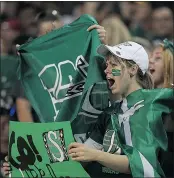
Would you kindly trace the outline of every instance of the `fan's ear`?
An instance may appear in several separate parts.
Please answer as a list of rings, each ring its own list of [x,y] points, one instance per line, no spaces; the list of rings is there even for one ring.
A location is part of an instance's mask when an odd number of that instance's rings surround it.
[[[133,65],[129,68],[130,77],[132,77],[136,75],[138,71],[138,65],[135,64]]]

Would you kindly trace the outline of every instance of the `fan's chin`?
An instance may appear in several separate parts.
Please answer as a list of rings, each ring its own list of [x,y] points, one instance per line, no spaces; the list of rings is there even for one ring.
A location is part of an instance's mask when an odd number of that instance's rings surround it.
[[[115,86],[112,86],[110,89],[111,93],[115,95],[116,94],[120,94],[120,90]]]

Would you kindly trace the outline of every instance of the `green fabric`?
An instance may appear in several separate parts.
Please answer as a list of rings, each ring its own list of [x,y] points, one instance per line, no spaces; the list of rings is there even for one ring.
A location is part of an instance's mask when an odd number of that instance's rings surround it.
[[[165,39],[163,40],[164,46],[165,49],[169,49],[172,53],[173,55],[174,51],[174,46],[173,42],[168,40],[169,39]]]
[[[119,144],[116,138],[114,138],[118,136],[117,135],[114,130],[111,121],[111,115],[110,111],[114,109],[112,108],[107,108],[99,117],[99,118],[95,126],[92,129],[94,130],[90,133],[89,137],[91,137],[84,143],[86,144],[90,146],[91,146],[95,145],[95,147],[99,145],[97,144],[100,144],[102,150],[106,152],[108,152],[112,154],[122,154],[121,150],[120,149]],[[107,178],[129,178],[133,176],[125,174],[124,174],[117,171],[111,169],[96,162],[91,162],[86,168],[91,177],[98,178],[96,177]],[[89,142],[90,138],[91,139],[96,142],[95,144],[91,145]]]
[[[160,167],[158,160],[158,153],[160,149],[166,150],[167,146],[167,138],[165,130],[162,121],[164,116],[169,114],[174,111],[174,90],[170,89],[164,89],[146,90],[142,89],[134,92],[130,94],[127,98],[120,102],[115,103],[104,111],[99,118],[92,132],[89,137],[96,142],[95,145],[99,144],[103,146],[103,150],[112,154],[126,154],[128,157],[131,170],[133,177],[158,177],[163,176],[163,172]],[[115,176],[116,177],[128,176],[128,175],[119,173],[96,163],[91,163],[88,170],[91,175],[94,174],[94,178],[97,174],[101,176],[110,178]],[[95,173],[90,170],[91,166],[95,169]],[[89,143],[89,138],[85,143]]]
[[[107,86],[106,82],[98,82],[89,88],[87,92],[85,94],[84,98],[81,102],[77,117],[73,120],[71,124],[74,136],[76,141],[79,142],[84,143],[89,136],[89,133],[92,131],[93,127],[97,121],[99,116],[102,112],[105,109],[109,106],[109,102]]]
[[[163,125],[162,118],[164,115],[172,113],[174,110],[174,90],[170,89],[157,89],[155,90],[139,90],[132,93],[124,100],[121,106],[121,110],[119,110],[117,114],[112,116],[112,122],[115,130],[118,136],[117,140],[124,153],[128,156],[130,166],[133,177],[159,177],[164,176],[163,172],[158,161],[158,155],[159,149],[167,150],[167,138],[165,130]]]
[[[101,69],[103,58],[97,54],[96,49],[100,43],[100,42],[96,29],[88,33],[87,28],[92,25],[97,23],[95,19],[88,15],[84,15],[72,23],[52,32],[38,38],[19,47],[20,59],[20,64],[18,70],[18,75],[22,82],[26,95],[39,117],[41,122],[65,121],[69,120],[72,121],[76,118],[81,106],[81,102],[84,98],[87,91],[94,83],[103,81]]]
[[[53,177],[72,178],[76,177],[87,178],[89,177],[82,167],[80,163],[71,160],[68,156],[68,145],[74,141],[70,125],[70,122],[66,122],[52,123],[28,123],[10,122],[9,143],[9,160],[12,167],[12,172],[11,177],[19,177],[17,178],[24,177]]]

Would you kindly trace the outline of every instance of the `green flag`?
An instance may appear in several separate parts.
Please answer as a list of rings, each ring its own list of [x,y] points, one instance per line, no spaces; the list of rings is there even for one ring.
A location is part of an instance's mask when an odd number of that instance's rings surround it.
[[[66,121],[73,121],[77,116],[77,114],[83,104],[81,102],[87,94],[88,89],[94,85],[94,83],[103,81],[103,77],[101,71],[103,61],[101,57],[96,53],[96,49],[100,43],[100,42],[96,29],[88,33],[87,28],[92,25],[97,23],[95,19],[88,15],[84,15],[72,23],[52,32],[38,38],[30,42],[23,45],[19,48],[20,58],[20,63],[18,73],[18,75],[21,79],[25,91],[28,98],[38,115],[41,122]],[[88,115],[97,115],[102,112],[99,111]]]
[[[72,161],[69,157],[67,152],[67,148],[70,143],[74,141],[71,130],[70,123],[68,122],[46,123],[28,123],[10,122],[9,139],[9,160],[12,167],[12,172],[10,177],[27,178],[34,178],[38,177],[47,178],[56,178],[54,177],[61,178],[88,178],[89,176],[78,162]]]
[[[123,152],[128,156],[131,172],[134,177],[159,177],[164,176],[163,172],[158,161],[158,153],[160,149],[167,150],[167,138],[162,119],[166,115],[171,114],[174,110],[174,89],[156,89],[154,90],[138,90],[132,93],[125,99],[123,101],[121,105],[121,109],[116,111],[116,115],[112,115],[112,124],[117,134],[117,141],[118,145],[122,148]]]

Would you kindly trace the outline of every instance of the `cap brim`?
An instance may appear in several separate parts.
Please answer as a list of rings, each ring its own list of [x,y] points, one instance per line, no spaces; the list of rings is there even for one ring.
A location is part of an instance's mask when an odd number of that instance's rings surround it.
[[[110,52],[115,55],[117,56],[114,52],[113,47],[106,45],[103,44],[101,45],[97,48],[97,53],[101,55],[106,56],[108,52]]]
[[[101,55],[106,56],[106,54],[107,54],[109,50],[108,49],[105,45],[101,44],[103,45],[100,45],[97,49],[97,53]]]

